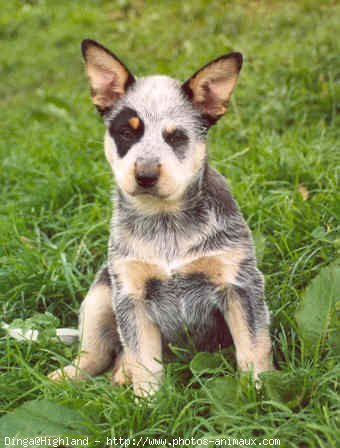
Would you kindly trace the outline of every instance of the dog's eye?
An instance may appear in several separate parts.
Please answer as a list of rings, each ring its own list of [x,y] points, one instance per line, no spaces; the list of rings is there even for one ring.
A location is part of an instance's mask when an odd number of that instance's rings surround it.
[[[136,111],[125,106],[111,121],[108,128],[110,136],[114,139],[119,157],[124,157],[132,146],[139,141],[143,137],[144,133],[144,125],[143,121],[139,118]]]
[[[180,129],[176,129],[172,132],[164,132],[163,136],[164,136],[165,141],[171,146],[181,146],[187,144],[188,140],[188,137],[184,130]]]
[[[135,133],[135,129],[134,131],[130,126],[124,126],[119,129],[119,135],[121,139],[127,140],[133,137]]]

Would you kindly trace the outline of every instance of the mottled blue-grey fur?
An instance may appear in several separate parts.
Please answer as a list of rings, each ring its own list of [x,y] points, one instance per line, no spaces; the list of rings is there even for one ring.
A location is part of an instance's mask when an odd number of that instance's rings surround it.
[[[257,268],[254,248],[250,232],[223,176],[209,165],[206,146],[207,131],[224,113],[242,65],[242,56],[238,53],[225,54],[203,67],[183,84],[166,76],[152,76],[136,79],[116,56],[96,42],[85,40],[82,47],[94,104],[102,114],[107,129],[105,135],[105,153],[116,180],[116,189],[107,263],[98,275],[82,305],[81,318],[83,339],[82,352],[76,361],[78,368],[69,365],[66,369],[68,376],[80,376],[79,371],[96,374],[107,367],[110,357],[117,359],[113,377],[115,382],[123,383],[128,378],[132,381],[136,395],[150,393],[160,385],[162,350],[170,343],[194,347],[199,350],[215,350],[229,343],[231,334],[239,367],[244,370],[253,369],[255,376],[271,367],[270,355],[269,314],[264,299],[263,276]],[[56,379],[61,375],[59,370],[51,376]]]

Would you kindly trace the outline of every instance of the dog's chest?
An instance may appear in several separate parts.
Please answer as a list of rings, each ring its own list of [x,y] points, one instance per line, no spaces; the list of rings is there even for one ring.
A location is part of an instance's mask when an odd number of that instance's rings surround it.
[[[147,282],[146,287],[145,304],[148,312],[153,321],[157,324],[165,341],[176,344],[192,344],[201,350],[214,350],[219,345],[226,345],[224,338],[228,334],[222,312],[224,300],[223,294],[207,278],[204,274],[198,273],[184,276],[173,271],[167,280],[154,279]]]
[[[221,313],[224,299],[219,287],[206,275],[205,266],[211,271],[211,264],[205,262],[205,255],[211,260],[220,255],[222,250],[212,252],[196,251],[192,249],[199,246],[216,230],[216,220],[207,219],[198,223],[188,224],[186,227],[177,223],[166,221],[149,222],[150,227],[146,226],[145,222],[133,223],[129,226],[123,226],[116,222],[110,249],[111,259],[110,263],[112,271],[119,279],[123,296],[131,296],[138,297],[145,302],[148,312],[153,320],[157,323],[165,340],[169,342],[182,344],[188,334],[192,335],[196,346],[208,349],[206,345],[206,339],[201,341],[198,336],[208,334],[213,348],[224,341],[218,341],[218,334],[226,334],[225,323]]]
[[[216,271],[220,268],[218,264],[219,255],[198,258],[194,257],[173,257],[170,262],[164,258],[148,258],[144,254],[144,258],[122,258],[115,260],[113,268],[119,281],[121,297],[132,297],[137,301],[143,302],[150,317],[158,326],[165,341],[181,345],[191,339],[195,346],[201,349],[214,349],[220,344],[224,345],[224,341],[219,339],[220,335],[226,335],[226,327],[223,317],[223,308],[225,300],[225,294],[222,288],[209,277],[209,269],[205,270],[205,266],[211,267],[211,263],[216,263]],[[210,345],[206,345],[208,340]]]
[[[211,211],[205,211],[196,216],[189,213],[182,214],[179,216],[163,216],[138,218],[126,215],[121,215],[117,217],[113,224],[113,230],[110,243],[111,248],[110,252],[113,256],[133,258],[147,261],[153,263],[160,264],[169,274],[180,265],[185,263],[187,259],[191,259],[193,255],[193,248],[198,246],[211,235],[218,230],[216,218]]]

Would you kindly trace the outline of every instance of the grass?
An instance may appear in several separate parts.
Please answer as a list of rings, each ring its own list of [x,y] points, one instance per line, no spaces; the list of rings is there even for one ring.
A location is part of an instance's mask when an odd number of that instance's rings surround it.
[[[79,304],[105,257],[111,211],[110,195],[112,179],[102,151],[103,127],[90,102],[79,50],[80,41],[87,37],[99,40],[120,56],[132,71],[140,75],[164,73],[184,80],[206,62],[225,52],[238,49],[246,56],[241,78],[228,113],[209,134],[210,161],[228,178],[235,196],[257,239],[265,242],[260,267],[266,276],[266,297],[271,310],[275,360],[283,376],[292,375],[304,392],[285,400],[257,393],[252,386],[242,386],[242,399],[221,401],[209,389],[209,385],[226,372],[242,384],[243,380],[234,370],[232,354],[226,353],[222,367],[214,373],[197,375],[190,368],[191,353],[179,352],[177,358],[166,366],[166,379],[153,404],[135,403],[130,389],[112,387],[107,375],[82,384],[51,384],[44,375],[71,358],[74,350],[49,341],[38,344],[19,343],[8,339],[2,331],[0,341],[0,396],[2,413],[7,413],[27,400],[44,398],[78,409],[91,418],[89,432],[94,437],[193,437],[278,438],[284,447],[335,447],[340,435],[338,430],[337,359],[330,349],[317,350],[313,357],[305,351],[294,318],[305,288],[321,269],[337,260],[336,234],[339,214],[336,178],[338,122],[336,114],[337,81],[339,5],[332,1],[219,1],[161,2],[136,0],[55,2],[34,0],[2,2],[0,21],[2,82],[0,86],[1,118],[0,283],[1,318],[7,322],[47,310],[60,318],[63,326],[76,326]],[[304,200],[298,188],[301,184],[308,190],[308,199]]]

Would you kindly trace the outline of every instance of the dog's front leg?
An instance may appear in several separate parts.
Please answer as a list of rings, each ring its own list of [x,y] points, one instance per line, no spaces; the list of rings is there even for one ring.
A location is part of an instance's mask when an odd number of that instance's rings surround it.
[[[66,377],[66,378],[79,380],[84,379],[89,375],[93,376],[105,372],[116,360],[120,356],[122,349],[117,328],[116,319],[113,312],[112,305],[112,297],[113,291],[107,268],[105,266],[98,274],[80,308],[79,330],[81,335],[80,339],[81,351],[71,364],[50,373],[49,378],[55,381],[59,381]]]
[[[269,332],[269,321],[267,308],[265,303],[262,298],[256,298],[254,292],[253,285],[247,285],[240,287],[233,285],[228,285],[226,291],[226,299],[224,303],[224,314],[233,339],[236,351],[236,356],[239,367],[242,371],[252,371],[255,379],[259,380],[259,374],[263,372],[273,370],[273,366],[271,360],[271,342]]]
[[[118,326],[124,349],[125,365],[132,379],[135,395],[142,396],[152,394],[157,390],[162,380],[163,369],[161,364],[162,356],[162,347],[160,330],[150,318],[147,311],[147,282],[152,279],[165,277],[163,271],[156,265],[140,261],[120,260],[113,263],[113,271],[117,281],[117,292],[114,303]]]

